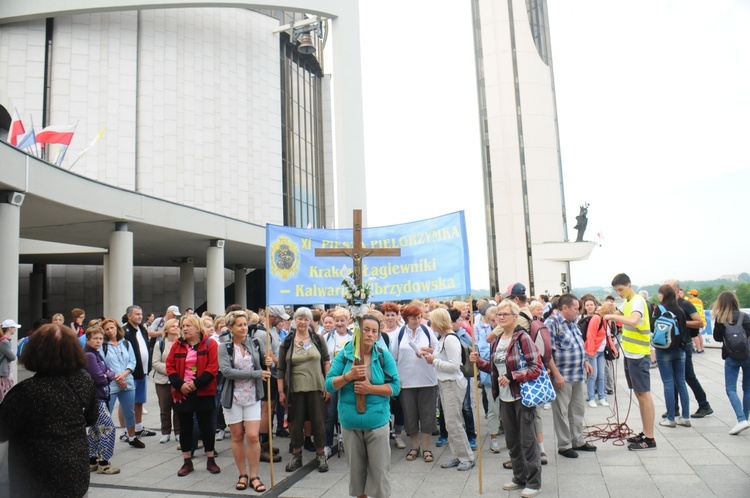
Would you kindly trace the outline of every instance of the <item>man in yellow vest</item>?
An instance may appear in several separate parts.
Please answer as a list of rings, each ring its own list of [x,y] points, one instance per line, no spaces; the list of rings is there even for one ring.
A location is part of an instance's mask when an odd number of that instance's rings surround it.
[[[629,388],[633,390],[638,400],[643,429],[641,433],[627,439],[628,449],[634,451],[641,450],[656,449],[656,443],[654,439],[654,425],[655,411],[650,389],[650,346],[651,328],[645,300],[632,289],[631,280],[626,274],[622,273],[615,276],[612,282],[612,286],[618,295],[625,300],[622,310],[622,314],[607,314],[602,318],[607,321],[613,320],[622,325],[622,345],[624,353],[624,363],[626,378]]]
[[[697,289],[691,289],[688,293],[689,297],[688,300],[695,306],[696,310],[700,316],[702,324],[699,334],[695,337],[693,339],[694,346],[697,354],[704,354],[704,348],[703,329],[706,325],[704,306],[702,300],[698,298],[699,293]]]

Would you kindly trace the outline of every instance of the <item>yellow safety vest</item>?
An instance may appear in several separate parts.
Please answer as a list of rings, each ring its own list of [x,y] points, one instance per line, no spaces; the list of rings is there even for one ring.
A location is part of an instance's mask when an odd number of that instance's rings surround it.
[[[702,300],[696,297],[690,297],[689,300],[695,307],[700,316],[703,328],[706,324],[704,306]],[[690,321],[690,316],[686,318]]]
[[[648,310],[643,317],[643,322],[635,327],[628,326],[623,324],[622,341],[623,348],[626,352],[645,356],[650,354],[650,339],[651,333]],[[636,295],[627,300],[623,307],[623,314],[630,317],[632,313],[632,300]]]

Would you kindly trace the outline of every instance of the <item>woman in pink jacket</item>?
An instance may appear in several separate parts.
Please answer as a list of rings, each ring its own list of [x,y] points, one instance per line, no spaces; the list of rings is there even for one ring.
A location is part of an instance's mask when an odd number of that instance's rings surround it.
[[[587,358],[589,363],[593,369],[593,373],[587,378],[588,402],[589,406],[593,408],[597,408],[597,403],[594,395],[598,392],[599,404],[606,407],[609,406],[606,396],[606,373],[604,352],[608,338],[611,334],[610,323],[603,320],[603,316],[609,313],[614,313],[614,305],[610,302],[606,302],[592,315],[588,323],[584,345]],[[585,307],[589,301],[583,303]]]

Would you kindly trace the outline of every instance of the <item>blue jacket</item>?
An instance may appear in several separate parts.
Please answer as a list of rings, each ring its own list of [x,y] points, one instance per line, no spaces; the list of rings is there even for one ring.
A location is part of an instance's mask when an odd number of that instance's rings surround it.
[[[338,415],[342,427],[352,430],[373,430],[389,423],[390,417],[390,396],[365,395],[367,410],[363,415],[356,412],[356,397],[354,390],[353,383],[349,382],[339,391],[338,406]],[[401,384],[396,364],[390,352],[385,349],[376,346],[372,349],[370,382],[374,385],[386,384],[386,371],[390,378],[388,383],[392,391],[392,396],[398,396],[401,389]],[[327,375],[325,386],[326,391],[334,393],[333,379],[351,370],[354,360],[353,345],[351,341],[335,358]]]

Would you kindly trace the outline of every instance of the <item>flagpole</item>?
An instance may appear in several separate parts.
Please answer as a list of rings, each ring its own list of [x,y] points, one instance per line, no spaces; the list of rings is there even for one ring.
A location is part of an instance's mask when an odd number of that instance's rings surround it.
[[[34,151],[37,158],[41,158],[39,148],[35,137]],[[34,115],[30,114],[30,118],[32,130],[34,129],[33,116]]]
[[[61,167],[63,161],[67,151],[69,147],[69,145],[65,145],[60,157],[59,156],[57,161],[56,162],[57,167]],[[76,130],[79,123],[79,119],[74,126],[73,133],[74,136]]]
[[[479,408],[479,399],[478,372],[477,365],[474,361],[473,366],[474,392],[475,402],[474,408],[476,421],[475,426],[477,436],[477,454],[479,489],[479,494],[483,494],[482,461],[482,443],[480,427],[481,418]],[[472,348],[473,352],[477,352],[476,345],[476,329],[474,321],[473,306],[473,300],[471,294],[469,296],[469,319],[472,326]]]
[[[271,376],[267,377],[266,389],[268,424],[268,442],[269,446],[268,450],[269,454],[271,489],[273,489],[275,485],[274,476],[274,461],[273,444],[272,409],[271,380]],[[266,341],[266,355],[268,355],[271,347],[270,344],[270,319],[268,305],[265,309]],[[270,374],[271,367],[268,367]]]

